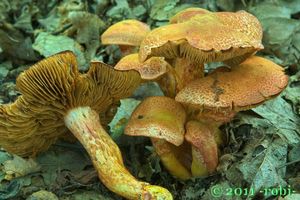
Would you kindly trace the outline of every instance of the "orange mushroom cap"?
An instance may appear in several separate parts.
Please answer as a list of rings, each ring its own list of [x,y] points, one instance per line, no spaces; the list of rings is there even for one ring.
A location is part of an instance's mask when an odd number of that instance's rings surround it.
[[[176,101],[209,110],[220,111],[235,111],[246,110],[258,105],[271,98],[279,94],[286,86],[288,82],[288,76],[284,75],[284,69],[271,61],[261,57],[256,56],[252,56],[242,63],[240,65],[232,67],[230,71],[220,70],[201,79],[196,80],[190,83],[177,94]]]
[[[188,8],[181,11],[172,17],[171,16],[170,20],[169,20],[171,24],[177,23],[181,23],[189,20],[196,15],[207,14],[211,12],[205,9],[196,7],[191,7],[193,8]]]
[[[241,62],[258,50],[262,49],[263,45],[261,44],[262,36],[262,28],[258,20],[252,15],[244,11],[240,11],[235,13],[225,12],[216,13],[207,11],[207,13],[195,15],[185,22],[163,26],[153,30],[145,37],[141,44],[139,54],[140,61],[144,61],[153,56],[160,56],[170,59],[179,57],[183,57],[198,63],[225,61],[229,64],[235,64]]]
[[[186,118],[186,114],[184,108],[179,103],[168,97],[161,96],[147,97],[135,110],[132,114],[130,119],[125,129],[125,134],[133,136],[144,136],[156,138],[163,139],[177,146],[183,143],[184,137],[184,125]]]
[[[116,64],[114,68],[118,70],[129,70],[133,69],[139,72],[141,76],[142,79],[147,80],[153,80],[159,77],[168,72],[168,66],[169,64],[165,61],[163,57],[153,57],[144,62],[143,63],[139,62],[138,55],[136,52],[135,54],[131,54],[124,57]]]
[[[112,25],[101,35],[101,38],[102,44],[108,45],[107,44],[125,45],[132,46],[139,46],[141,42],[146,35],[150,30],[149,26],[146,24],[137,20],[131,19],[129,20],[124,20]]]

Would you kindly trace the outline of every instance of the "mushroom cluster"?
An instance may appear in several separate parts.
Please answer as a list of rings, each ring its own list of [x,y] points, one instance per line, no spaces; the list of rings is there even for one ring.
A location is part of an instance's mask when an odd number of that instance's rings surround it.
[[[129,55],[125,57],[117,64],[116,68],[125,70],[134,69],[139,72],[144,81],[155,80],[161,85],[166,97],[150,97],[144,100],[134,111],[125,129],[125,134],[135,136],[145,136],[150,137],[153,145],[163,164],[172,175],[184,180],[192,177],[205,176],[215,171],[218,164],[219,147],[222,143],[222,138],[219,127],[233,118],[237,112],[250,109],[261,104],[270,99],[278,96],[288,83],[288,78],[285,74],[283,68],[268,60],[254,55],[258,51],[263,49],[262,41],[262,28],[256,17],[244,11],[233,12],[213,12],[200,8],[189,8],[178,13],[170,19],[170,24],[156,28],[148,33],[141,41],[138,54]],[[217,68],[208,74],[204,74],[204,64],[211,62],[222,62],[224,65]],[[161,61],[153,64],[155,59]]]
[[[120,99],[129,96],[140,83],[140,75],[135,71],[118,71],[103,63],[99,62],[91,62],[89,71],[85,74],[81,74],[78,70],[75,56],[71,51],[66,51],[47,58],[37,63],[18,76],[16,83],[18,90],[23,94],[13,103],[4,105],[0,105],[0,146],[13,153],[24,156],[34,155],[49,148],[59,137],[64,136],[70,131],[79,140],[86,150],[90,157],[101,181],[107,187],[112,191],[128,199],[161,199],[170,200],[172,197],[168,190],[161,187],[142,182],[133,177],[126,168],[123,162],[122,155],[118,147],[106,132],[100,123],[99,114],[105,113],[108,108]]]

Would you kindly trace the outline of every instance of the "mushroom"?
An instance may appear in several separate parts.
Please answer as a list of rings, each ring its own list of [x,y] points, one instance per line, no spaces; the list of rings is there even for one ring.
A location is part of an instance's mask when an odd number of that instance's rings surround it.
[[[235,65],[240,63],[264,47],[261,43],[262,37],[262,28],[258,20],[252,15],[244,11],[240,11],[235,13],[227,12],[212,12],[199,8],[189,8],[177,14],[170,20],[172,24],[156,28],[146,35],[141,44],[139,54],[140,61],[143,62],[153,56],[158,56],[163,57],[167,60],[170,60],[170,64],[174,67],[179,77],[177,92],[193,80],[200,78],[204,76],[204,63],[213,62],[224,62],[230,65]]]
[[[211,13],[211,12],[205,9],[197,7],[193,7],[182,10],[169,19],[171,25],[172,24],[185,22],[189,20],[196,15],[203,15]]]
[[[153,97],[149,97],[139,104],[132,114],[128,123],[124,130],[125,134],[132,136],[145,136],[150,137],[153,145],[157,153],[160,157],[164,166],[168,169],[171,174],[181,179],[187,179],[191,177],[190,173],[186,166],[187,164],[181,160],[182,156],[178,156],[179,150],[178,146],[182,145],[184,141],[184,124],[186,120],[186,114],[184,108],[178,103],[172,99],[168,97],[160,96],[155,96]]]
[[[261,57],[256,56],[252,56],[242,63],[240,65],[234,66],[227,70],[219,70],[201,79],[195,80],[180,91],[175,98],[176,101],[193,106],[197,106],[201,110],[199,114],[202,115],[203,112],[210,111],[214,111],[218,113],[222,111],[226,114],[243,110],[247,110],[257,106],[269,99],[278,95],[286,86],[288,82],[288,78],[284,73],[284,69],[271,61]]]
[[[142,79],[142,80],[147,81],[157,81],[166,96],[170,96],[175,97],[176,93],[176,80],[178,80],[178,78],[175,71],[172,66],[171,66],[165,61],[163,57],[152,57],[144,62],[139,62],[138,55],[137,53],[133,54],[130,54],[124,57],[115,65],[115,69],[120,70],[129,70],[133,69],[139,72]]]
[[[178,103],[173,99],[166,97],[157,96],[155,97],[148,97],[135,109],[125,129],[125,134],[132,136],[145,136],[150,137],[156,152],[160,158],[163,164],[172,175],[182,180],[188,179],[194,176],[203,176],[213,172],[216,169],[218,161],[218,150],[214,135],[206,125],[196,121],[190,121],[185,124],[187,117],[183,106]]]
[[[280,94],[283,89],[287,86],[288,78],[284,73],[283,68],[268,60],[261,57],[252,56],[239,65],[231,67],[231,69],[219,68],[214,72],[204,78],[193,81],[180,91],[174,99],[187,107],[189,118],[196,120],[201,123],[205,124],[206,128],[203,128],[203,132],[209,132],[216,136],[219,131],[219,126],[224,123],[230,121],[237,112],[250,109],[257,106],[274,97]],[[194,172],[193,174],[201,173],[203,170],[203,165],[198,165],[198,163],[202,163],[206,160],[203,154],[204,150],[195,156],[193,154]],[[204,162],[210,171],[212,169],[208,166],[216,166],[214,161],[211,165],[207,165],[211,162]]]
[[[262,28],[258,20],[252,15],[244,11],[239,11],[235,13],[227,12],[211,12],[201,9],[201,14],[195,14],[190,19],[183,22],[168,25],[157,28],[148,33],[141,43],[139,54],[140,61],[144,61],[153,56],[161,56],[167,59],[180,58],[185,58],[199,64],[210,62],[218,62],[224,61],[233,64],[238,64],[257,51],[263,48],[261,43],[262,37]]]
[[[72,133],[82,144],[89,154],[100,179],[110,190],[128,199],[172,199],[171,194],[164,188],[139,181],[132,176],[124,165],[121,153],[118,147],[100,124],[99,113],[104,112],[113,103],[124,97],[129,96],[138,85],[141,79],[136,71],[130,71],[124,72],[115,70],[106,64],[99,62],[92,62],[89,71],[85,74],[80,74],[77,68],[76,58],[72,52],[66,51],[47,58],[34,65],[18,76],[16,84],[18,89],[22,94],[14,103],[0,106],[0,145],[9,151],[24,156],[39,153],[37,152],[44,151],[69,129]]]
[[[143,39],[150,30],[149,26],[146,24],[137,20],[131,19],[129,20],[124,20],[110,26],[101,36],[101,38],[102,44],[107,45],[112,44],[119,45],[119,47],[123,55],[126,55],[134,52],[136,48],[134,47],[138,47]]]
[[[116,64],[114,68],[118,70],[125,70],[125,71],[133,69],[139,72],[142,79],[145,80],[154,80],[160,77],[166,73],[167,73],[169,68],[170,68],[169,64],[161,57],[153,57],[142,63],[140,62],[139,61],[137,52],[133,54],[129,54],[124,57]]]

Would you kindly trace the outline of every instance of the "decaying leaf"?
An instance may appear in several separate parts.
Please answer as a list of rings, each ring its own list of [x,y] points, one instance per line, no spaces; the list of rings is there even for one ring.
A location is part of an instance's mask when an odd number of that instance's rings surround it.
[[[69,37],[60,35],[61,36],[56,36],[46,32],[40,32],[37,37],[32,47],[42,55],[46,57],[50,56],[59,52],[69,50],[74,52],[77,58],[78,64],[79,62],[79,69],[81,70],[85,70],[88,68],[88,64],[87,64],[84,56],[82,51],[83,51],[82,47],[77,42],[70,38]]]
[[[91,60],[95,55],[96,54],[96,50],[99,48],[100,44],[99,36],[102,31],[103,30],[105,25],[103,21],[96,15],[87,12],[81,11],[73,11],[68,14],[68,21],[73,25],[68,29],[66,30],[66,34],[69,36],[74,37],[79,44],[84,44],[86,47],[85,57],[87,60]]]
[[[116,0],[116,5],[109,10],[107,12],[107,16],[116,20],[121,20],[125,18],[133,18],[133,14],[131,10],[127,1],[128,0]]]
[[[99,192],[91,191],[79,191],[75,193],[70,195],[61,197],[60,200],[85,200],[83,199],[92,200],[113,200],[116,198],[111,198],[98,193]]]
[[[287,155],[287,144],[283,140],[279,139],[275,139],[274,141],[269,141],[271,140],[265,142],[265,146],[261,146],[257,145],[256,148],[262,147],[260,151],[253,155],[254,152],[250,153],[242,160],[240,165],[237,167],[243,175],[244,180],[248,182],[250,186],[257,194],[261,189],[275,187],[279,185],[283,187],[287,185],[283,178],[285,175],[285,167],[279,168],[281,165],[286,163]]]
[[[57,196],[51,192],[49,192],[45,190],[41,190],[39,191],[34,193],[29,196],[26,200],[59,200]]]
[[[133,95],[134,98],[140,100],[141,100],[147,97],[154,96],[164,96],[164,95],[159,85],[155,82],[147,82],[142,84],[136,89],[136,90]]]
[[[81,153],[73,151],[67,150],[63,151],[62,149],[56,149],[58,150],[53,149],[52,151],[48,151],[38,156],[37,159],[38,162],[42,168],[42,175],[44,178],[45,184],[49,185],[54,183],[57,177],[57,173],[60,173],[61,171],[68,170],[72,172],[73,173],[75,173],[81,170],[88,165],[91,165],[90,160]]]
[[[195,5],[191,4],[181,4],[179,0],[173,1],[175,0],[155,0],[151,9],[150,13],[150,17],[155,20],[160,21],[168,21],[170,17],[176,14],[176,13],[189,7],[194,7]],[[196,5],[197,6],[197,3]]]
[[[11,199],[15,199],[15,198],[18,194],[23,186],[27,186],[31,184],[30,178],[26,177],[24,177],[20,178],[14,179],[11,181],[0,185],[0,199],[2,200]]]
[[[292,195],[288,195],[284,197],[279,197],[279,199],[277,200],[296,200],[300,199],[300,194],[290,194]]]
[[[31,39],[30,37],[26,37],[17,29],[12,26],[12,24],[6,23],[0,23],[0,46],[2,50],[1,54],[2,54],[8,58],[12,58],[12,61],[16,63],[20,60],[34,61],[38,59],[37,58],[32,48],[32,44]]]
[[[6,180],[11,180],[12,178],[24,176],[31,173],[36,172],[37,172],[40,170],[40,166],[32,159],[30,159],[26,160],[18,156],[14,155],[12,160],[8,160],[3,163],[3,166],[2,171],[6,174],[5,177]]]
[[[286,143],[291,145],[295,145],[300,143],[300,117],[295,114],[294,113],[292,108],[291,105],[282,98],[278,97],[273,100],[271,100],[262,105],[257,107],[253,109],[254,112],[266,119],[271,123],[270,126],[273,126],[277,128],[273,134],[276,134],[280,136]]]
[[[298,72],[298,73],[290,77],[290,82],[288,86],[285,90],[283,96],[292,103],[294,112],[300,114],[300,96],[299,98],[300,90],[300,72]]]

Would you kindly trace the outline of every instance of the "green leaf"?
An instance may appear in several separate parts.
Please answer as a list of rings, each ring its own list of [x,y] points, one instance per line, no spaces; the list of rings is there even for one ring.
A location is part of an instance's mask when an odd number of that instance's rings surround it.
[[[250,183],[250,188],[254,189],[255,193],[266,188],[275,187],[279,185],[283,187],[287,185],[283,178],[285,175],[285,167],[280,168],[278,167],[286,163],[287,151],[287,143],[280,139],[275,139],[274,141],[270,140],[265,140],[260,144],[255,147],[257,148],[252,149],[252,153],[248,153],[245,157],[236,167],[240,170],[243,175],[244,180]],[[256,151],[258,147],[261,150]]]
[[[12,155],[11,155],[8,153],[4,151],[0,151],[0,164],[1,164],[8,160],[12,159]]]
[[[57,173],[64,170],[69,170],[73,173],[75,173],[79,171],[84,169],[87,165],[91,165],[90,160],[81,153],[68,150],[59,149],[55,149],[53,148],[44,153],[39,155],[37,158],[38,163],[42,166],[42,171],[43,171],[42,175],[46,184],[46,185],[50,185],[54,183],[57,177]]]
[[[264,2],[252,7],[250,7],[248,11],[254,15],[260,20],[265,19],[263,18],[277,17],[286,18],[290,18],[290,16],[292,12],[289,8],[276,4],[269,2]]]
[[[121,104],[118,108],[116,113],[113,119],[109,124],[111,135],[112,138],[115,139],[119,138],[123,133],[125,127],[133,111],[137,106],[140,102],[140,101],[130,98],[126,99],[124,99],[120,100]]]
[[[61,198],[61,200],[112,200],[116,198],[111,198],[107,196],[109,195],[103,196],[103,194],[99,194],[99,192],[91,191],[79,191],[71,195],[66,196]]]
[[[288,86],[285,90],[283,94],[286,99],[290,100],[293,106],[293,110],[297,113],[300,114],[300,100],[299,96],[300,92],[300,72],[298,72],[298,73],[290,77],[290,82]]]
[[[15,177],[20,177],[34,172],[38,172],[40,170],[40,166],[32,159],[24,159],[16,155],[14,155],[12,160],[8,160],[3,163],[3,166],[2,171],[6,174],[5,179],[10,180]]]
[[[14,179],[12,181],[0,184],[0,199],[2,200],[6,199],[10,199],[14,197],[18,196],[19,193],[23,186],[27,186],[31,184],[31,178],[28,176],[24,176],[26,177],[22,177]]]
[[[267,102],[262,105],[261,105],[256,108],[252,109],[254,112],[266,119],[272,124],[272,126],[276,127],[278,129],[273,133],[278,135],[285,141],[289,144],[293,145],[297,145],[300,141],[300,118],[295,114],[294,113],[292,108],[290,104],[286,102],[283,98],[279,97],[276,98]]]
[[[64,51],[69,50],[75,53],[77,60],[79,64],[79,70],[83,70],[87,69],[87,66],[83,67],[82,66],[86,64],[86,61],[82,51],[83,50],[79,43],[78,43],[72,39],[66,36],[60,35],[56,36],[46,32],[40,32],[35,40],[34,44],[32,45],[34,49],[44,56],[47,57],[60,52]]]
[[[49,192],[45,190],[41,190],[39,191],[34,193],[27,198],[25,199],[28,200],[59,200],[57,196],[51,192]]]

